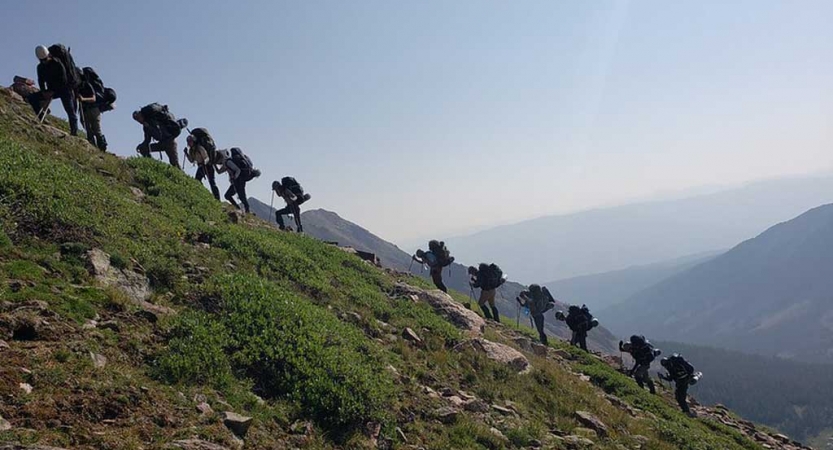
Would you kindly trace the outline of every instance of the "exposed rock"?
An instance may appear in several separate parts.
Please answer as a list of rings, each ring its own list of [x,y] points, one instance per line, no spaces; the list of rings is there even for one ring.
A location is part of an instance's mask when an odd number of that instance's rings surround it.
[[[492,404],[491,409],[503,415],[510,416],[516,414],[513,410],[506,407],[500,406],[501,405]]]
[[[381,432],[381,424],[378,422],[369,422],[365,424],[365,431],[364,429],[366,435],[370,440],[373,446],[378,446],[378,439]]]
[[[228,217],[230,222],[236,224],[242,223],[245,216],[245,215],[242,211],[238,210],[235,210],[228,212]]]
[[[101,322],[98,324],[98,328],[111,330],[112,331],[116,333],[120,333],[120,327],[117,321],[113,320],[106,320],[108,321]]]
[[[465,409],[470,412],[485,413],[490,410],[490,405],[482,400],[476,399],[472,400],[465,404]]]
[[[501,431],[494,427],[491,427],[489,431],[490,431],[491,434],[504,441],[508,440],[504,434]]]
[[[106,366],[108,361],[106,357],[100,354],[95,353],[93,352],[89,352],[90,357],[93,363],[94,367],[98,369],[103,368]]]
[[[558,359],[568,360],[572,360],[573,356],[566,350],[562,349],[549,349],[549,356]]]
[[[455,395],[454,396],[444,397],[446,401],[448,401],[452,406],[459,407],[464,407],[467,402],[461,398]]]
[[[533,343],[532,346],[532,350],[535,355],[544,358],[548,356],[548,347],[542,344],[537,343]]]
[[[19,383],[19,385],[20,389],[24,391],[27,394],[31,394],[33,390],[33,388],[30,384],[26,383]]]
[[[236,435],[241,438],[245,436],[252,423],[253,419],[250,417],[243,416],[233,412],[227,411],[222,413],[223,424],[232,431]]]
[[[131,193],[132,193],[136,200],[140,200],[144,199],[145,195],[143,191],[140,189],[136,187],[130,187]]]
[[[211,407],[207,402],[202,402],[196,405],[197,412],[198,411],[202,416],[206,416],[213,415],[214,411]]]
[[[7,431],[11,429],[12,427],[11,423],[9,422],[1,416],[0,417],[0,431]]]
[[[595,439],[599,437],[598,433],[594,430],[589,428],[583,427],[577,427],[572,430],[574,435],[590,439]]]
[[[492,342],[482,338],[475,338],[456,345],[455,350],[460,351],[470,349],[476,352],[481,353],[491,360],[509,365],[517,371],[523,373],[527,372],[530,367],[529,361],[523,354],[511,347],[498,343]]]
[[[533,350],[533,343],[531,339],[523,336],[517,336],[513,338],[514,343],[523,351],[532,352]]]
[[[437,409],[434,413],[434,417],[438,419],[441,423],[450,424],[455,422],[458,418],[460,413],[457,409],[450,407],[444,407]]]
[[[228,448],[206,441],[198,439],[189,439],[185,440],[178,440],[171,443],[169,448],[176,448],[184,450],[229,450]]]
[[[2,351],[10,348],[8,343],[6,341],[2,340],[0,340],[0,351]]]
[[[438,290],[427,291],[404,283],[397,283],[395,290],[395,295],[400,296],[415,296],[418,300],[428,304],[439,314],[456,326],[466,331],[473,336],[480,336],[485,327],[485,323],[484,319],[461,304],[452,299],[449,295]]]
[[[411,328],[407,327],[402,331],[402,337],[406,340],[410,341],[414,343],[418,346],[423,346],[423,341]]]
[[[561,438],[566,446],[572,450],[576,450],[592,448],[596,444],[591,440],[583,437],[572,435]]]
[[[313,430],[313,425],[309,422],[300,420],[293,423],[290,427],[290,431],[294,434],[303,435],[307,436],[311,435]]]
[[[575,413],[576,417],[580,423],[589,428],[593,430],[597,433],[602,437],[606,437],[608,434],[608,427],[597,417],[590,413],[585,411],[576,411]]]
[[[99,249],[95,248],[87,252],[90,270],[100,284],[106,287],[113,287],[118,289],[126,295],[134,302],[145,302],[151,295],[151,290],[147,278],[133,271],[120,270],[112,266],[110,260],[110,255]]]

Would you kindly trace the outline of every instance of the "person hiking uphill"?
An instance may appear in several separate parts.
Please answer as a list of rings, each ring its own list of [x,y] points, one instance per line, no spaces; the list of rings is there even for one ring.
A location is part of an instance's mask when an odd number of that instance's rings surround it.
[[[635,379],[640,388],[644,388],[646,384],[652,394],[656,393],[655,386],[649,374],[650,366],[654,359],[661,354],[661,350],[655,349],[651,343],[643,336],[637,335],[632,335],[627,343],[620,341],[619,346],[620,351],[628,353],[632,356],[635,362],[634,366],[627,374]]]
[[[78,92],[82,114],[82,123],[85,128],[88,142],[97,148],[102,151],[106,151],[107,147],[106,139],[101,130],[101,116],[104,111],[112,109],[112,104],[106,102],[103,97],[104,88],[100,78],[91,67],[85,67],[82,72],[83,75],[81,85]]]
[[[235,193],[243,207],[245,213],[249,213],[250,209],[245,188],[247,183],[253,179],[260,176],[261,172],[253,167],[253,165],[249,157],[243,153],[241,149],[234,147],[230,151],[222,150],[222,164],[218,170],[220,173],[227,172],[229,173],[230,186],[223,197],[239,210],[241,208],[234,199]]]
[[[67,115],[71,135],[76,137],[78,131],[77,102],[75,88],[72,84],[72,74],[68,74],[68,70],[75,70],[75,67],[67,67],[44,46],[37,46],[35,52],[40,62],[37,67],[38,83],[40,90],[40,96],[30,96],[33,109],[42,100],[47,103],[55,98],[59,98]]]
[[[203,178],[207,178],[210,186],[210,189],[215,199],[220,200],[220,192],[216,182],[215,174],[216,172],[215,165],[224,163],[222,157],[217,150],[213,139],[205,128],[195,128],[187,135],[185,154],[188,161],[199,166],[195,175],[196,180],[202,182]]]
[[[675,383],[675,398],[684,413],[692,417],[696,417],[696,415],[690,408],[687,401],[688,388],[698,382],[702,374],[696,373],[693,366],[680,355],[675,353],[670,357],[666,357],[661,360],[661,366],[667,370],[667,374],[659,374],[660,379]]]
[[[421,264],[428,265],[431,277],[433,282],[438,289],[446,293],[449,291],[443,281],[442,274],[443,269],[453,263],[454,259],[445,245],[443,241],[431,240],[428,244],[428,252],[418,249],[412,259]]]
[[[565,322],[572,332],[570,344],[575,346],[579,346],[582,350],[588,351],[586,340],[589,329],[590,330],[598,325],[598,320],[594,319],[586,305],[579,306],[573,305],[568,308],[568,312],[566,317],[562,311],[558,311],[555,315],[556,319]]]
[[[544,326],[544,314],[555,307],[555,301],[547,288],[536,284],[530,284],[527,290],[521,292],[516,299],[519,304],[523,307],[528,307],[531,316],[534,322],[542,344],[547,345],[548,341]]]
[[[283,215],[292,214],[296,225],[296,232],[303,232],[301,217],[300,205],[311,199],[310,195],[304,192],[303,187],[292,177],[287,176],[282,178],[280,182],[273,181],[271,190],[285,201],[286,205],[285,207],[275,212],[276,220],[280,230],[287,230],[283,217]]]
[[[470,286],[473,288],[480,288],[481,290],[478,303],[486,318],[500,323],[498,310],[495,305],[496,291],[506,280],[501,269],[494,263],[490,264],[482,263],[477,267],[472,266],[468,268],[468,273],[470,277]]]
[[[137,147],[137,151],[144,157],[151,157],[151,152],[164,152],[168,157],[170,163],[173,167],[181,168],[178,159],[176,138],[180,135],[182,129],[187,126],[187,119],[178,119],[169,111],[167,106],[153,103],[133,112],[133,119],[143,126],[144,140]],[[156,143],[150,144],[153,139]]]

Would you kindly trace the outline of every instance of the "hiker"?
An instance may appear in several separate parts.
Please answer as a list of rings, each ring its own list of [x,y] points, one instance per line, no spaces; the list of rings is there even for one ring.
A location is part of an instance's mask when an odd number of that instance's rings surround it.
[[[548,289],[537,284],[530,284],[527,290],[521,292],[516,299],[520,306],[529,308],[530,314],[534,322],[542,344],[547,345],[548,341],[544,328],[544,314],[555,307],[555,300],[550,293]]]
[[[113,94],[113,99],[105,98],[106,94],[102,81],[92,67],[85,67],[82,72],[82,81],[79,90],[79,99],[81,103],[81,114],[82,123],[85,128],[88,142],[102,151],[106,151],[107,147],[106,139],[101,130],[101,117],[102,113],[113,109],[113,104],[115,100],[115,91],[109,89]]]
[[[647,384],[651,394],[656,394],[655,386],[650,376],[649,372],[650,366],[654,359],[661,354],[661,350],[655,349],[651,343],[643,336],[639,335],[632,335],[627,343],[620,340],[619,345],[620,351],[628,353],[632,356],[635,362],[634,367],[626,373],[635,379],[641,389]]]
[[[38,83],[40,90],[40,96],[31,96],[33,100],[29,102],[34,107],[42,101],[48,104],[54,98],[59,98],[67,115],[71,136],[77,136],[78,128],[76,91],[71,80],[74,74],[68,74],[68,70],[75,70],[75,67],[66,67],[60,59],[53,56],[49,49],[44,46],[37,46],[35,52],[40,62],[37,67]],[[41,107],[38,113],[43,109]]]
[[[468,273],[470,277],[470,286],[473,288],[480,288],[481,290],[478,303],[486,318],[500,323],[499,314],[495,304],[496,291],[506,280],[501,269],[494,263],[490,264],[482,263],[477,267],[472,266],[468,268]],[[489,306],[487,309],[487,302]]]
[[[412,258],[420,264],[428,265],[433,283],[439,289],[447,294],[448,290],[442,279],[442,272],[443,268],[448,266],[454,262],[454,257],[451,256],[449,251],[443,241],[431,240],[428,244],[429,249],[428,252],[418,249]]]
[[[572,332],[570,344],[575,346],[579,346],[582,350],[587,351],[587,345],[586,340],[588,331],[598,326],[598,320],[593,317],[586,305],[579,307],[575,305],[571,305],[566,316],[562,311],[556,312],[556,319],[565,322]]]
[[[144,157],[151,157],[151,152],[164,152],[168,157],[170,164],[175,167],[179,168],[176,138],[187,125],[187,119],[178,119],[169,111],[167,106],[156,103],[152,103],[132,113],[133,119],[143,125],[144,138],[143,142],[137,146],[137,151]],[[156,143],[150,144],[153,139]]]
[[[241,149],[235,147],[230,150],[222,150],[222,161],[221,166],[217,169],[219,173],[228,172],[230,185],[224,196],[232,205],[239,209],[240,207],[234,199],[234,195],[236,194],[246,214],[250,213],[250,209],[245,188],[247,182],[260,176],[261,172],[253,167],[253,165],[249,157],[243,153]]]
[[[301,217],[300,205],[311,199],[311,196],[305,192],[302,186],[292,177],[287,176],[282,178],[280,182],[273,181],[271,190],[285,201],[286,205],[285,207],[275,212],[276,221],[281,231],[287,229],[284,222],[283,215],[292,214],[296,225],[296,232],[303,232]]]
[[[696,384],[702,374],[694,372],[694,367],[679,354],[674,353],[671,357],[666,357],[661,360],[661,366],[667,370],[667,374],[659,374],[660,379],[675,383],[675,397],[683,412],[692,417],[696,417],[696,415],[690,408],[687,401],[687,395],[689,386]]]
[[[185,152],[186,157],[188,161],[199,166],[194,178],[201,183],[204,178],[208,178],[210,189],[215,199],[220,200],[220,191],[216,183],[215,174],[216,172],[215,165],[223,163],[222,157],[217,150],[213,139],[205,128],[196,128],[190,131],[186,141],[187,145]]]
[[[21,96],[33,109],[35,114],[39,113],[45,104],[42,100],[39,89],[36,85],[35,81],[21,76],[14,76],[13,83],[10,87],[11,90]]]

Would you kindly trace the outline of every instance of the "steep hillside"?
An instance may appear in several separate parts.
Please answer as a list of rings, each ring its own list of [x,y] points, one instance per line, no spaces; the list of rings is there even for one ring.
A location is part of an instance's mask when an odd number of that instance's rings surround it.
[[[696,392],[697,399],[705,404],[722,404],[749,419],[783,431],[795,437],[816,444],[818,448],[825,448],[825,441],[833,436],[833,410],[830,406],[833,402],[833,365],[811,364],[771,357],[745,354],[733,351],[678,343],[654,341],[659,348],[672,349],[683,354],[697,365],[697,369],[703,371],[708,381],[699,385]]]
[[[29,108],[0,90],[0,381],[0,449],[191,449],[378,448],[499,449],[503,448],[720,449],[803,448],[782,437],[734,418],[727,411],[698,407],[699,420],[681,415],[668,394],[651,396],[598,357],[553,342],[553,349],[535,345],[522,332],[488,323],[459,304],[466,299],[423,290],[424,280],[375,268],[348,253],[303,235],[281,233],[254,216],[245,216],[216,202],[205,188],[176,169],[152,159],[122,159],[93,150],[83,139],[67,137],[60,122],[34,126]]]
[[[374,253],[380,258],[383,267],[404,271],[429,279],[429,273],[427,269],[415,263],[411,264],[411,255],[401,250],[397,246],[382,239],[356,224],[342,218],[333,212],[322,210],[310,210],[302,213],[302,217],[305,233],[327,242],[336,242],[340,245],[347,246]],[[515,299],[526,286],[510,281],[499,290],[498,307],[507,320],[518,322],[518,309]],[[448,287],[470,297],[478,298],[479,290],[471,291],[468,284],[469,279],[464,265],[454,263],[444,273],[444,281]],[[618,339],[603,326],[590,333],[588,344],[591,349],[608,353],[616,352]],[[563,322],[558,322],[550,314],[544,324],[548,332],[563,339],[569,339],[570,331]],[[274,216],[274,207],[270,213],[268,205],[254,198],[249,198],[253,212],[266,221]],[[559,302],[559,309],[565,309],[566,305]],[[528,317],[523,317],[523,321],[528,321]]]
[[[768,355],[776,355],[813,362],[833,362],[833,228],[833,204],[813,209],[790,221],[774,226],[759,236],[744,242],[719,257],[688,270],[644,291],[605,311],[613,327],[621,332],[636,330],[656,338],[709,345]]]
[[[488,255],[502,262],[508,272],[518,274],[518,281],[555,280],[622,269],[631,266],[648,264],[717,249],[728,248],[754,236],[772,224],[787,220],[810,208],[830,202],[833,189],[833,175],[777,180],[751,184],[742,188],[680,200],[651,202],[599,209],[566,215],[544,217],[488,230],[472,235],[447,240],[464,260],[482,259]]]
[[[597,311],[625,300],[637,293],[674,275],[717,256],[720,252],[709,252],[704,254],[693,255],[653,264],[636,266],[616,271],[587,275],[545,283],[552,291],[558,293],[559,297],[565,301],[575,303],[584,303]]]

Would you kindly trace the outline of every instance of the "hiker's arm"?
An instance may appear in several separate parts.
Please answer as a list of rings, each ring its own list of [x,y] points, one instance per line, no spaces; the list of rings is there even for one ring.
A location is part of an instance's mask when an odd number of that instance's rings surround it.
[[[44,76],[44,71],[45,73],[44,66],[46,66],[42,63],[37,66],[37,70],[38,84],[41,91],[46,91]]]
[[[148,126],[143,126],[144,138],[143,142],[139,145],[142,147],[148,147],[152,139],[152,135],[151,134]]]
[[[59,60],[53,59],[54,62],[60,66],[62,70],[59,71],[60,81],[61,86],[66,86],[68,82],[67,70],[68,70]]]
[[[239,175],[241,171],[239,167],[233,162],[233,161],[229,160],[226,163],[226,168],[228,169],[230,177],[235,180]]]

